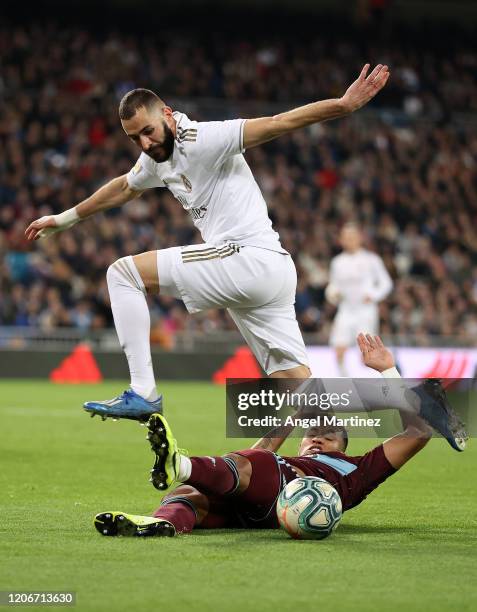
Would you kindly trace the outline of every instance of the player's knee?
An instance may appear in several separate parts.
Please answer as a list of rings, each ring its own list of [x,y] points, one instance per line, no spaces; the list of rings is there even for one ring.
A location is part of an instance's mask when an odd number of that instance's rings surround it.
[[[109,266],[106,273],[106,278],[111,299],[113,299],[115,289],[121,290],[122,288],[138,290],[144,293],[145,289],[144,285],[131,256],[127,256],[119,259]]]
[[[209,505],[208,497],[193,486],[182,484],[164,497],[162,503],[173,503],[176,499],[179,504],[181,502],[190,504],[194,509],[197,515],[197,523],[200,523],[208,513]]]
[[[124,281],[125,276],[125,272],[128,268],[127,258],[124,257],[117,260],[110,265],[107,270],[106,275],[106,279],[109,287],[119,282]]]
[[[109,287],[113,285],[118,274],[117,267],[117,261],[116,261],[108,267],[106,274],[106,278],[108,286]]]

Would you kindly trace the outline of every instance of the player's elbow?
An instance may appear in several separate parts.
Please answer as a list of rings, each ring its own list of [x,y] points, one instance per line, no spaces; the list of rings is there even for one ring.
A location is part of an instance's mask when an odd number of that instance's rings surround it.
[[[134,190],[129,184],[126,174],[121,176],[114,180],[118,182],[117,183],[118,190],[121,195],[130,197],[131,199],[138,196],[141,192]]]

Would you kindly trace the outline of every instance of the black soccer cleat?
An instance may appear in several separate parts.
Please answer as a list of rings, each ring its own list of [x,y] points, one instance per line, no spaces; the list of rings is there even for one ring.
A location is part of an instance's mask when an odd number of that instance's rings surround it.
[[[102,513],[95,515],[94,524],[98,532],[106,536],[146,537],[172,537],[176,535],[175,527],[169,521],[159,518],[148,516],[133,515],[118,511],[111,511]]]
[[[424,382],[411,389],[417,394],[420,399],[420,405],[419,416],[422,418],[446,439],[453,449],[460,452],[464,451],[468,437],[464,424],[460,419],[448,401],[447,396],[440,379],[426,379]]]
[[[179,450],[167,420],[160,414],[153,414],[150,418],[147,425],[148,429],[147,439],[149,440],[151,449],[155,454],[155,461],[151,473],[150,481],[157,490],[164,491],[172,486],[177,481],[180,456]]]

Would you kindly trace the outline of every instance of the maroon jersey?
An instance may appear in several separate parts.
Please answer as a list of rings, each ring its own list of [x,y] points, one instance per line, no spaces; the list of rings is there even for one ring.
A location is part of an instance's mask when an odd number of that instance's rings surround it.
[[[242,526],[260,528],[274,528],[278,526],[275,508],[279,494],[287,483],[298,477],[297,468],[307,476],[316,476],[327,480],[338,491],[345,511],[357,505],[375,488],[396,471],[385,457],[382,444],[362,456],[352,457],[340,452],[322,453],[310,456],[282,457],[269,451],[258,449],[249,449],[235,452],[245,457],[252,463],[252,475],[248,489],[235,498],[229,498],[228,507],[233,507],[235,519],[239,519]]]
[[[293,472],[293,467],[299,468],[306,476],[316,476],[324,479],[330,483],[338,492],[342,501],[344,511],[357,505],[366,498],[369,493],[396,471],[391,465],[385,456],[383,446],[380,445],[362,456],[352,457],[340,452],[319,453],[315,455],[280,458],[291,467],[288,482],[297,476]]]

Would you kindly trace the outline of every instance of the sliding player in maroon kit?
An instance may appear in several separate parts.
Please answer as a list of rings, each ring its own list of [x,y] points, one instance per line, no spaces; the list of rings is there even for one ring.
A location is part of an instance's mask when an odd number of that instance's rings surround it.
[[[148,423],[150,444],[157,457],[150,480],[157,489],[165,490],[175,483],[182,483],[171,493],[165,497],[153,516],[140,516],[111,511],[98,514],[95,518],[95,527],[104,535],[157,536],[172,536],[178,533],[189,533],[195,528],[279,528],[275,509],[278,496],[285,485],[297,477],[316,476],[325,479],[338,491],[345,511],[361,503],[365,497],[424,447],[432,436],[432,429],[423,419],[409,411],[400,411],[404,431],[384,442],[362,456],[349,456],[345,454],[348,440],[346,430],[325,428],[308,430],[300,445],[298,457],[279,456],[275,453],[287,437],[262,438],[250,449],[237,451],[223,456],[186,457],[179,452],[168,423],[161,414],[153,415]],[[426,393],[433,398],[433,426],[445,435],[451,431],[461,436],[460,444],[464,447],[466,434],[457,417],[448,403],[438,381],[425,381]],[[399,378],[392,354],[383,344],[379,337],[360,334],[358,341],[365,365],[382,373],[384,378]],[[421,415],[428,420],[429,414],[421,410]]]

